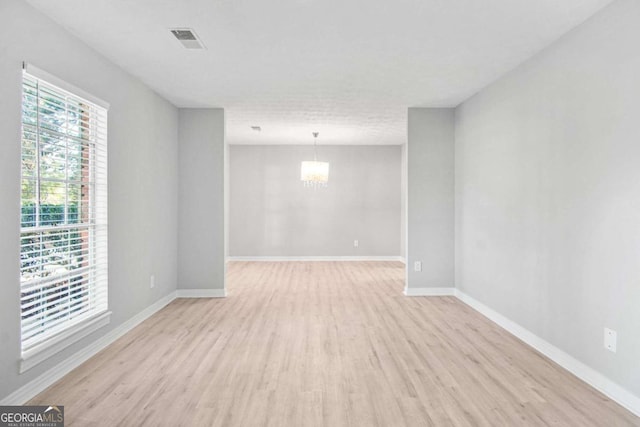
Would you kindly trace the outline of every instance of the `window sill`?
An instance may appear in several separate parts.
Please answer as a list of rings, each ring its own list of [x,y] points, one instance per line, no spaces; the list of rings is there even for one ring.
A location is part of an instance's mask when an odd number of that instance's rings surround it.
[[[21,374],[46,360],[57,353],[102,327],[107,326],[110,322],[111,311],[108,311],[84,321],[45,341],[22,353],[19,371]]]

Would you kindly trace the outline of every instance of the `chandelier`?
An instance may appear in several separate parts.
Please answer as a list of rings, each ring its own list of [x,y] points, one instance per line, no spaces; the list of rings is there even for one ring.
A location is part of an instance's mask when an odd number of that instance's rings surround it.
[[[314,142],[314,161],[301,161],[301,179],[303,182],[305,187],[327,187],[328,180],[329,166],[329,162],[321,162],[317,161],[317,142],[318,132],[313,132]]]

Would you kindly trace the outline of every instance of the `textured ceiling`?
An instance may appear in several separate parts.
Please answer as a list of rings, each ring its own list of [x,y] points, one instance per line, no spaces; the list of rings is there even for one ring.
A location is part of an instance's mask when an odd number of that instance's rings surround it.
[[[231,143],[259,144],[264,143],[311,143],[313,130],[320,131],[319,144],[402,144],[406,138],[406,108],[418,106],[455,106],[549,44],[607,4],[610,0],[209,0],[28,0],[36,7],[179,107],[223,107],[226,111],[227,140]],[[206,50],[186,50],[167,30],[173,27],[192,27],[206,45]],[[252,125],[262,126],[261,133],[250,130]]]

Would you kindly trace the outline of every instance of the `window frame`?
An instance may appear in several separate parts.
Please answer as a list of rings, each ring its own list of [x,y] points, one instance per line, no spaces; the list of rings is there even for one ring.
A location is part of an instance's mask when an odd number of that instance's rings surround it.
[[[62,94],[84,103],[97,111],[90,116],[91,120],[103,119],[104,128],[100,136],[88,140],[88,144],[100,145],[99,149],[93,148],[88,157],[88,173],[94,175],[86,184],[95,186],[88,196],[87,207],[94,220],[86,227],[91,236],[88,240],[87,259],[88,267],[91,271],[87,284],[87,305],[96,304],[89,295],[97,289],[104,294],[97,301],[101,303],[100,307],[76,316],[68,326],[62,327],[41,340],[37,340],[26,348],[23,338],[23,307],[20,299],[20,342],[21,348],[20,373],[24,372],[100,328],[110,323],[111,313],[108,302],[108,196],[107,178],[108,154],[108,142],[107,133],[109,104],[66,82],[30,64],[24,63],[21,79],[21,93],[24,92],[25,79],[35,79],[47,87],[57,90],[56,94]],[[21,152],[24,148],[24,119],[22,111],[25,105],[24,94],[20,101],[21,113],[21,134],[20,138]],[[69,197],[69,189],[67,148],[65,158],[65,200]],[[28,233],[28,227],[22,227],[22,196],[21,194],[21,222],[20,226],[21,252],[23,247],[23,234]],[[38,141],[42,134],[39,120],[36,124],[36,130]],[[65,222],[68,233],[80,228]],[[34,179],[35,185],[39,186],[42,178],[38,175]],[[20,172],[23,177],[24,169],[21,155]],[[65,220],[67,219],[68,205],[65,201]],[[100,173],[95,173],[98,164],[103,169]],[[36,108],[39,109],[40,99],[36,99]],[[22,296],[22,280],[20,280],[20,295]],[[100,261],[96,262],[96,254],[100,254]],[[80,277],[69,274],[69,278]],[[39,163],[39,153],[35,159]],[[96,193],[101,201],[96,201]],[[36,200],[38,206],[43,202]],[[37,143],[36,150],[40,149]]]

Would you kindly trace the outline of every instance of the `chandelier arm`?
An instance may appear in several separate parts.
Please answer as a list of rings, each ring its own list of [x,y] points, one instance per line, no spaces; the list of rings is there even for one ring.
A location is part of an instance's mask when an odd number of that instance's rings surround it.
[[[317,161],[317,137],[318,133],[314,133],[314,161]]]

